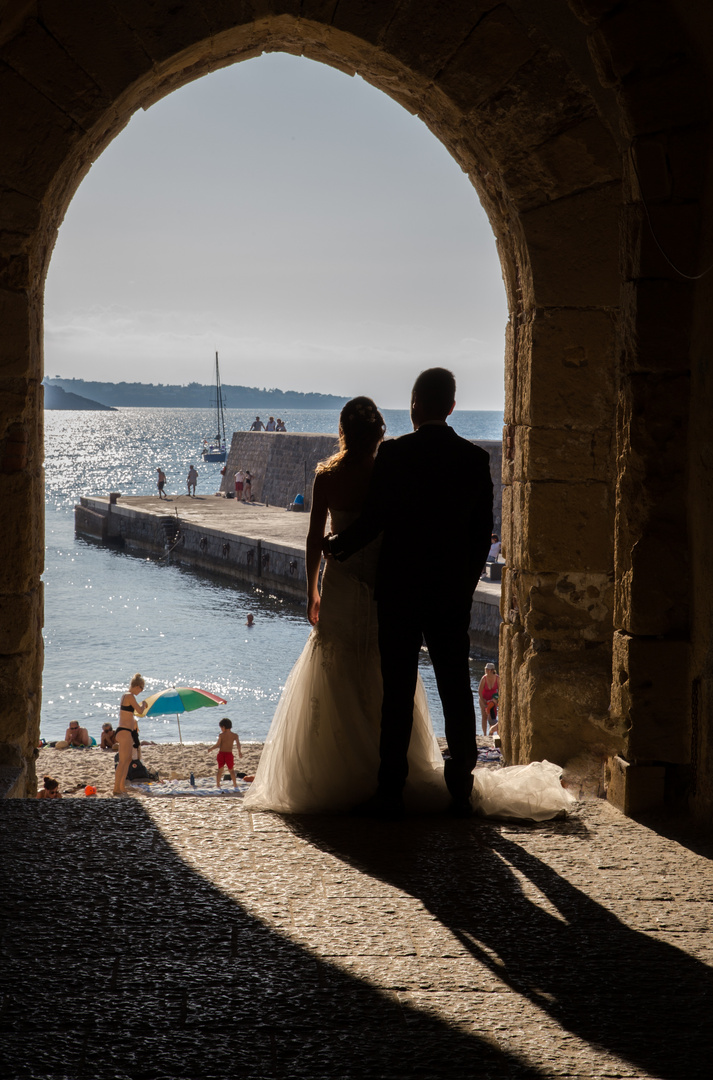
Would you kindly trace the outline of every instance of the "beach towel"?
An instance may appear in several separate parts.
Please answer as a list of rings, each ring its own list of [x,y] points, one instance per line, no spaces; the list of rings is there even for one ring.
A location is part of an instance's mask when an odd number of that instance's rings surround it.
[[[238,788],[234,789],[230,783],[217,788],[214,778],[200,778],[195,780],[195,786],[191,786],[189,780],[168,780],[147,783],[141,782],[132,784],[132,790],[151,797],[242,797],[251,785],[238,780]]]

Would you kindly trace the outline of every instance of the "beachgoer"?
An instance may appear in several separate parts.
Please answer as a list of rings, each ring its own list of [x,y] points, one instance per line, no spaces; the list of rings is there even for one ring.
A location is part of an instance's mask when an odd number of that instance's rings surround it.
[[[77,721],[72,721],[66,731],[65,740],[69,746],[80,747],[86,747],[90,745],[90,737],[86,728],[80,726]]]
[[[376,452],[385,430],[382,416],[371,399],[362,397],[347,402],[340,416],[340,451],[317,468],[306,551],[308,618],[314,629],[288,679],[275,713],[256,776],[245,799],[245,807],[291,813],[342,812],[372,793],[379,760],[380,717],[382,689],[373,587],[379,549],[379,540],[344,563],[327,560],[320,597],[318,582],[322,539],[328,513],[334,529],[343,528],[358,517],[368,490]],[[406,797],[409,804],[423,809],[445,809],[449,800],[443,777],[443,758],[431,726],[423,683],[414,676],[415,716],[408,756],[409,768]]]
[[[193,497],[195,497],[196,491],[196,485],[198,477],[197,471],[194,465],[191,465],[188,473],[187,479],[188,495],[191,496],[191,487]]]
[[[252,628],[254,625],[254,617],[251,613],[247,615],[245,626]]]
[[[164,489],[166,481],[166,476],[161,468],[157,468],[158,477],[157,478],[157,486],[159,494],[159,498],[168,498],[165,494]]]
[[[490,662],[485,665],[484,674],[480,681],[478,689],[483,735],[497,733],[498,696],[499,690],[499,677],[494,663]]]
[[[102,725],[102,731],[100,745],[101,749],[106,750],[113,750],[118,749],[117,743],[116,734],[111,723],[107,722]]]
[[[243,501],[243,495],[245,475],[241,468],[234,475],[235,489],[235,497],[238,502]]]
[[[38,792],[36,796],[37,799],[61,799],[62,796],[59,790],[59,782],[49,776],[45,776],[43,789]]]
[[[131,680],[129,692],[123,695],[121,700],[119,718],[120,723],[115,732],[119,751],[119,761],[115,773],[114,794],[126,794],[125,782],[133,755],[133,749],[139,750],[140,744],[136,716],[142,716],[147,706],[147,701],[138,702],[134,691],[144,691],[145,682],[142,676],[137,673]]]
[[[285,432],[287,431],[285,423],[281,418],[277,418],[275,430],[277,432]]]
[[[256,416],[255,420],[252,424],[249,430],[252,431],[261,431],[265,429],[264,425],[261,421],[259,416]]]
[[[496,533],[491,533],[491,544],[483,571],[480,577],[487,579],[489,575],[487,569],[488,564],[497,562],[501,551],[501,543]]]
[[[265,427],[265,431],[270,432],[275,432],[276,428],[276,424],[274,418],[275,417],[270,416],[268,421]]]
[[[413,692],[422,640],[427,644],[443,709],[449,756],[445,762],[445,779],[452,797],[451,814],[464,817],[474,813],[470,798],[477,755],[475,710],[469,670],[469,629],[472,597],[487,555],[492,527],[492,483],[487,452],[459,435],[446,423],[455,406],[455,379],[450,371],[436,367],[419,373],[411,394],[411,415],[414,431],[383,444],[379,449],[367,498],[360,519],[335,536],[325,538],[324,551],[341,561],[349,558],[382,533],[375,589],[377,604],[383,690],[380,762],[375,797],[358,812],[391,819],[403,815],[402,791],[409,771],[407,756],[413,720]],[[423,508],[422,492],[438,490],[440,502],[449,508],[447,518]]]
[[[243,501],[247,503],[252,502],[252,475],[249,470],[245,470],[244,478]]]
[[[228,769],[234,788],[237,787],[234,765],[233,744],[236,745],[239,758],[243,756],[238,735],[232,731],[232,721],[228,718],[223,718],[219,724],[221,731],[216,744],[209,749],[218,750],[217,759],[217,766],[216,783],[219,788],[225,768]]]

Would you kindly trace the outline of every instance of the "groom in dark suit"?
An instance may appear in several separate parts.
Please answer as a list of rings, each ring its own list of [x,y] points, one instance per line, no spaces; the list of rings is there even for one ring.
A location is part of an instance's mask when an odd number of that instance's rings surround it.
[[[491,544],[493,490],[487,452],[457,435],[445,422],[455,405],[455,380],[451,372],[435,367],[420,373],[413,387],[410,412],[415,432],[382,443],[376,458],[368,497],[360,518],[341,533],[325,538],[324,551],[338,560],[345,559],[383,532],[375,589],[384,690],[377,794],[363,810],[383,818],[399,818],[403,812],[402,794],[408,771],[407,754],[411,734],[419,652],[424,638],[433,664],[443,709],[450,758],[445,762],[445,779],[453,800],[452,813],[467,817],[477,755],[475,714],[468,663],[471,600]]]

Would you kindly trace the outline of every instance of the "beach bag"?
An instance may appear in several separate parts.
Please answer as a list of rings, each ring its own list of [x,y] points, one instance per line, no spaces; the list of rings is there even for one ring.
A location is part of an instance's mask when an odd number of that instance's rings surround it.
[[[141,761],[132,760],[127,773],[127,780],[131,782],[146,780],[150,780],[150,773]]]
[[[523,766],[512,766],[497,770],[479,769],[474,772],[473,801],[477,812],[494,817],[543,821],[565,813],[573,808],[576,801],[573,795],[561,786],[562,767],[544,760]]]

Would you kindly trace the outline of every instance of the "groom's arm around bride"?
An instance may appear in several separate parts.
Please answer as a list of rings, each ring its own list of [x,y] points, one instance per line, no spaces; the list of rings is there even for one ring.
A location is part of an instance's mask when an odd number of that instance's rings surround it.
[[[379,638],[384,689],[377,802],[398,812],[408,768],[406,758],[411,730],[419,651],[424,637],[433,663],[443,710],[450,755],[444,770],[456,813],[467,813],[476,757],[475,718],[468,665],[470,608],[473,594],[488,553],[492,528],[492,488],[488,453],[459,436],[445,423],[455,404],[455,379],[446,369],[434,368],[420,374],[413,388],[411,406],[414,432],[382,444],[377,455],[366,503],[359,520],[339,534],[325,540],[325,551],[340,560],[348,557],[382,532],[375,591],[378,606]]]

